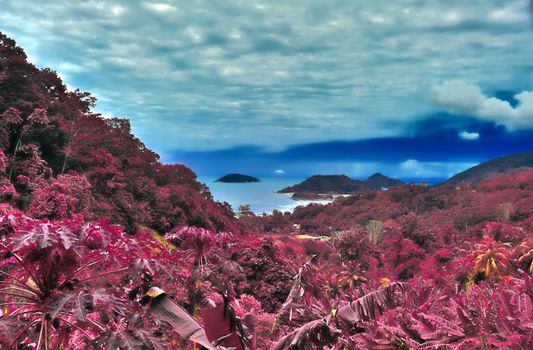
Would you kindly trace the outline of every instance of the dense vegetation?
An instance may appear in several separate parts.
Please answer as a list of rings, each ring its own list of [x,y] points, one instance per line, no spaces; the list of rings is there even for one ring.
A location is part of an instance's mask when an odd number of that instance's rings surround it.
[[[125,119],[105,119],[90,112],[95,100],[86,92],[68,91],[54,72],[35,68],[11,39],[0,34],[0,349],[191,349],[200,345],[208,349],[353,349],[357,348],[402,349],[476,348],[533,349],[533,170],[520,170],[473,185],[446,185],[435,188],[405,185],[386,191],[375,190],[335,200],[331,205],[299,208],[293,213],[260,217],[249,213],[237,220],[227,205],[214,202],[205,186],[197,182],[194,173],[182,165],[165,165],[133,135]]]
[[[27,62],[23,50],[16,46],[15,42],[0,33],[0,163],[7,173],[2,180],[1,199],[12,203],[35,218],[63,219],[78,213],[84,219],[108,218],[111,222],[123,224],[128,231],[134,231],[138,225],[145,225],[164,232],[180,225],[189,225],[208,228],[214,230],[238,230],[229,206],[214,203],[207,187],[196,181],[196,175],[182,164],[166,165],[160,163],[158,155],[146,148],[140,140],[132,136],[129,120],[116,118],[106,119],[90,111],[96,100],[87,93],[79,91],[68,91],[55,72],[48,69],[38,69]]]

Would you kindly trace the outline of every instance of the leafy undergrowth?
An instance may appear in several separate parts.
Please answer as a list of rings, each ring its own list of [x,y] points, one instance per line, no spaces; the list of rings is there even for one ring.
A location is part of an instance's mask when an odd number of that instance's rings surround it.
[[[90,112],[95,100],[87,93],[67,90],[55,72],[33,67],[12,40],[0,34],[0,349],[189,349],[202,347],[213,349],[533,349],[533,170],[523,169],[473,185],[427,187],[407,185],[385,191],[373,191],[338,199],[326,206],[312,205],[296,209],[294,213],[258,217],[250,213],[237,220],[228,205],[214,202],[207,188],[196,181],[196,175],[183,165],[165,165],[133,135],[127,119],[105,119]]]
[[[377,242],[372,242],[370,232],[346,231],[327,241],[313,241],[287,238],[284,242],[214,232],[200,228],[179,227],[157,240],[149,230],[131,235],[106,221],[84,223],[80,218],[58,221],[33,219],[4,204],[0,221],[0,288],[1,292],[0,341],[2,348],[63,349],[91,348],[150,349],[189,348],[195,343],[211,349],[260,349],[363,348],[388,349],[489,348],[530,349],[533,344],[533,266],[533,237],[520,227],[492,222],[485,225],[483,238],[473,236],[453,248],[429,251],[415,244],[397,227],[384,227],[386,234]],[[312,253],[306,262],[301,259]]]

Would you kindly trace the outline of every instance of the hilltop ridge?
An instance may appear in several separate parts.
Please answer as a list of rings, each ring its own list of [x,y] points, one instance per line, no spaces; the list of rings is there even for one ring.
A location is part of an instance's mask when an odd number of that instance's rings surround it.
[[[347,194],[355,192],[386,188],[401,185],[401,181],[388,177],[380,173],[376,173],[364,180],[356,180],[344,175],[313,175],[302,182],[298,184],[284,188],[278,193],[293,193],[293,197],[301,199],[306,198],[315,198],[319,195],[329,196],[334,195]]]
[[[475,166],[457,174],[452,177],[446,182],[451,184],[466,183],[473,184],[485,179],[519,168],[533,168],[533,151],[528,151],[526,152],[520,152],[492,159]]]

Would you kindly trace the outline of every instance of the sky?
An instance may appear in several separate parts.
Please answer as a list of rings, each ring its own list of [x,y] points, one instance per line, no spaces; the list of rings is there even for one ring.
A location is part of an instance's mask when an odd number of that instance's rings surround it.
[[[281,1],[231,0],[219,1],[76,1],[0,0],[0,30],[16,40],[36,66],[53,68],[69,87],[88,91],[98,98],[97,111],[104,115],[130,118],[135,135],[161,155],[162,161],[186,163],[201,176],[217,176],[233,171],[259,176],[301,177],[313,174],[344,174],[361,179],[377,171],[400,178],[445,178],[487,159],[515,152],[533,150],[533,25],[530,0],[465,0]]]

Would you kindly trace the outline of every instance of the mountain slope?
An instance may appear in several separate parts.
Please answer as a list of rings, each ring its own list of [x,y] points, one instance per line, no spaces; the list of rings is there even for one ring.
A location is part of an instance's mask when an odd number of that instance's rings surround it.
[[[399,186],[403,184],[401,181],[386,176],[380,173],[376,173],[371,176],[365,181],[365,186],[366,186],[372,189],[379,189],[385,187],[390,187]]]
[[[533,167],[533,151],[526,152],[517,153],[493,159],[480,164],[464,171],[450,178],[446,183],[455,184],[463,182],[472,184],[494,176],[514,169],[521,168]]]
[[[96,99],[88,93],[77,90],[69,91],[55,72],[48,69],[40,69],[28,62],[25,53],[14,41],[0,32],[0,201],[9,203],[37,218],[66,219],[79,215],[88,220],[106,218],[133,231],[142,226],[148,226],[163,233],[181,225],[197,226],[217,231],[240,231],[229,205],[214,202],[207,187],[197,181],[196,174],[182,164],[162,164],[157,154],[149,149],[131,133],[131,127],[128,119],[104,118],[92,112]]]

